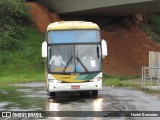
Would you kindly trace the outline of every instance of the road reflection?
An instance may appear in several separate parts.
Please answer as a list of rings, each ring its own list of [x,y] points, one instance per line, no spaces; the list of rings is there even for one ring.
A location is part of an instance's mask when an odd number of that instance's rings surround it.
[[[53,100],[54,99],[49,99],[48,102],[47,107],[47,111],[58,111],[58,106],[59,104],[58,103],[54,103]]]
[[[94,100],[93,101],[93,107],[94,111],[102,111],[102,105],[103,99],[102,98],[98,98]]]
[[[49,97],[47,100],[46,105],[46,110],[49,111],[59,111],[64,110],[62,111],[68,110],[75,111],[73,110],[78,111],[82,110],[85,111],[83,110],[89,111],[87,110],[94,111],[100,111],[102,110],[103,98],[100,97],[100,96],[96,98],[93,98],[90,93],[84,93],[83,96],[78,93],[74,92],[76,93],[65,92],[61,92],[56,95],[56,98]],[[83,109],[83,107],[85,108],[87,109]],[[88,106],[88,108],[85,107]]]
[[[66,92],[64,93],[58,93],[56,97],[57,98],[53,98],[49,97],[46,102],[46,111],[53,111],[53,114],[56,116],[51,118],[54,118],[56,120],[61,120],[61,118],[59,112],[59,111],[64,111],[64,114],[69,114],[68,116],[74,117],[74,114],[81,116],[81,114],[85,114],[83,112],[97,111],[102,111],[103,107],[102,105],[103,103],[103,98],[99,97],[95,98],[92,97],[90,93],[87,93],[82,96],[81,97],[79,93],[70,93]],[[58,111],[58,112],[54,112],[54,111]]]

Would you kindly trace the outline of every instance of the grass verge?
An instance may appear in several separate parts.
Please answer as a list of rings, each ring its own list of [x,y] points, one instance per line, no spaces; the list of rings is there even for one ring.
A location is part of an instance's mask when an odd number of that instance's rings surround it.
[[[139,76],[111,76],[103,75],[103,85],[107,86],[116,87],[124,87],[133,89],[138,90],[140,90],[147,93],[160,94],[160,90],[149,89],[147,88],[143,88],[141,84],[141,77]]]
[[[103,75],[103,80],[104,78],[103,83],[103,84],[107,86],[111,86],[120,87],[121,86],[126,87],[130,87],[135,86],[135,87],[140,85],[139,81],[134,82],[136,81],[130,81],[138,78],[140,77],[138,76],[111,76]]]
[[[0,86],[3,86],[4,84],[15,83],[30,82],[39,81],[43,81],[45,77],[44,74],[44,60],[41,56],[41,44],[44,39],[44,35],[38,32],[33,28],[27,28],[29,27],[25,28],[26,34],[26,36],[21,43],[18,43],[21,45],[21,49],[15,50],[1,50],[0,53],[1,54],[0,59]]]

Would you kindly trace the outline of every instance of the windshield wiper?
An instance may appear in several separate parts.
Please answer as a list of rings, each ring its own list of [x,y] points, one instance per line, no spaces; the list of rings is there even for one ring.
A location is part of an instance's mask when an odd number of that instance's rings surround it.
[[[66,70],[66,69],[72,60],[73,56],[71,56],[68,61],[63,70],[63,74]]]
[[[85,65],[83,64],[79,58],[80,57],[76,57],[77,60],[85,70],[88,74],[89,72]]]

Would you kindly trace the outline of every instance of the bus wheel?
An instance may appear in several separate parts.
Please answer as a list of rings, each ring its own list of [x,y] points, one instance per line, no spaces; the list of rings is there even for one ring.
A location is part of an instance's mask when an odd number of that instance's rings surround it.
[[[92,90],[92,95],[93,97],[97,97],[98,95],[98,90]]]
[[[55,97],[56,95],[56,93],[54,92],[49,92],[49,94],[51,97]]]

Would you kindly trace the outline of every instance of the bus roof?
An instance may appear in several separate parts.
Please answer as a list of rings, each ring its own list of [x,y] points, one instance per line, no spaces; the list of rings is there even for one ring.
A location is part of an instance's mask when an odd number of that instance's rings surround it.
[[[99,29],[98,25],[94,23],[90,22],[80,21],[60,21],[62,22],[57,22],[51,23],[49,26],[48,24],[47,31],[52,30],[59,30],[74,29]]]

